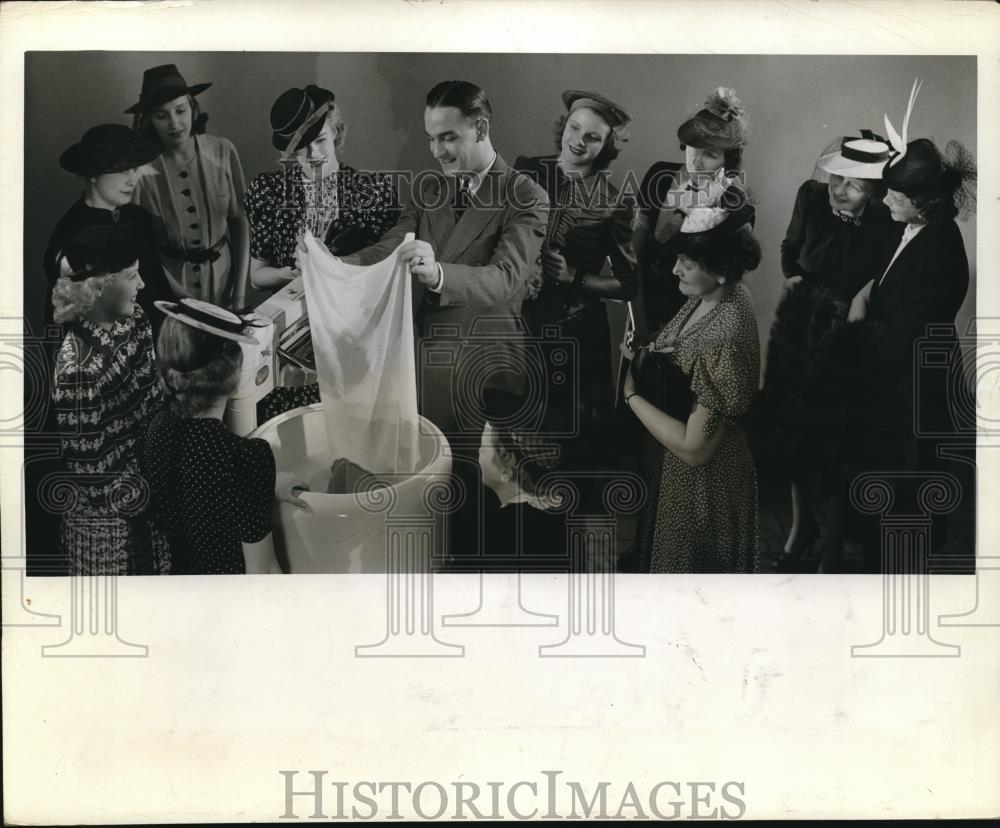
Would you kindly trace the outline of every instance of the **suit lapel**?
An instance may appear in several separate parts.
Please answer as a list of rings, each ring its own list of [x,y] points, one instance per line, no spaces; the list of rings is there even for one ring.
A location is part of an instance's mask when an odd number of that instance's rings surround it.
[[[459,258],[490,224],[500,222],[502,214],[502,198],[509,168],[499,155],[475,195],[470,198],[470,202],[460,220],[455,224],[440,253],[440,260],[444,262],[452,262]],[[454,214],[449,203],[447,210],[440,210],[454,220]]]
[[[880,288],[884,289],[889,285],[895,283],[897,271],[911,266],[911,261],[920,254],[920,250],[932,233],[932,226],[925,226],[908,243],[895,259],[881,280]]]

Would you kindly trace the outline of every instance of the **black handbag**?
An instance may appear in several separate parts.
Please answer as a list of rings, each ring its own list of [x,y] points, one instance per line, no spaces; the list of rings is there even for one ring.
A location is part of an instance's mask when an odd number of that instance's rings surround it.
[[[632,361],[630,368],[637,393],[661,411],[682,422],[687,422],[695,403],[695,396],[691,389],[689,379],[667,353],[641,349]]]
[[[350,255],[370,245],[374,240],[369,232],[356,226],[343,224],[338,220],[331,224],[326,235],[325,247],[335,256],[345,256]]]

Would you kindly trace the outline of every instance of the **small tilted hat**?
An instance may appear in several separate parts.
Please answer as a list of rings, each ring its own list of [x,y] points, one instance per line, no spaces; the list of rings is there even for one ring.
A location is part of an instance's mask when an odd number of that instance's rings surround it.
[[[335,93],[311,84],[303,88],[291,88],[282,93],[273,104],[270,113],[270,121],[272,128],[272,144],[276,149],[288,153],[305,148],[316,139],[322,130],[325,121],[325,117],[334,105]]]
[[[747,145],[749,137],[749,118],[745,108],[733,89],[720,86],[710,94],[703,109],[683,123],[678,130],[678,137],[683,144],[698,148],[732,149]]]
[[[596,112],[609,124],[616,142],[627,142],[630,134],[629,126],[632,119],[628,112],[621,106],[600,93],[581,90],[565,90],[561,96],[569,114],[580,108],[588,108]]]

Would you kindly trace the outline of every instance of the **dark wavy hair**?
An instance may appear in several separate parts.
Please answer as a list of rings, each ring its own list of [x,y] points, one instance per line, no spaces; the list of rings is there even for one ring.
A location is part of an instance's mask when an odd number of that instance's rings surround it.
[[[735,147],[724,150],[724,162],[723,166],[726,172],[737,172],[742,169],[743,151],[743,147]],[[687,145],[681,142],[680,147],[681,152],[685,152]]]
[[[619,156],[620,151],[615,142],[613,129],[609,134],[600,152],[592,164],[592,171],[597,172],[609,167],[611,162]],[[554,123],[553,134],[556,151],[561,151],[563,134],[569,113],[561,115]]]
[[[922,188],[910,193],[904,192],[925,221],[930,224],[948,221],[957,217],[960,211],[956,201],[955,195],[961,184],[961,177],[955,170],[945,167],[934,188]]]
[[[163,145],[153,125],[150,111],[141,111],[136,113],[133,119],[133,130],[141,141],[152,147],[162,151]],[[206,133],[206,124],[209,116],[201,108],[195,97],[189,94],[187,96],[191,112],[192,125],[191,130],[192,136]]]
[[[734,283],[740,281],[746,273],[754,270],[759,266],[762,256],[761,247],[748,226],[744,225],[734,232],[723,234],[711,231],[687,234],[678,233],[675,237],[675,251],[677,255],[684,255],[693,260],[706,271],[716,276],[725,277],[728,282]]]
[[[236,387],[242,365],[242,351],[238,343],[192,327],[169,316],[161,328],[157,343],[157,365],[168,394],[171,413],[181,417],[192,417],[212,407],[218,399],[230,396]]]
[[[460,110],[466,118],[483,118],[489,121],[492,116],[492,107],[484,90],[475,84],[465,81],[451,81],[440,82],[432,88],[426,97],[426,104],[427,108],[448,107],[454,107]]]

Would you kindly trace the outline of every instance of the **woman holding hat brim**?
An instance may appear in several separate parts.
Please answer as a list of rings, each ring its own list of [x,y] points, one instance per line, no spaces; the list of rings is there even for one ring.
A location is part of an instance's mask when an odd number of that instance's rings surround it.
[[[955,428],[948,405],[955,395],[952,372],[939,368],[941,354],[948,354],[947,365],[961,365],[954,322],[968,292],[969,266],[963,238],[955,218],[967,218],[975,208],[976,168],[971,154],[957,141],[949,142],[943,154],[929,138],[906,140],[910,112],[908,108],[900,137],[885,119],[895,153],[882,174],[889,191],[884,199],[894,220],[904,226],[903,235],[887,267],[859,292],[851,308],[851,319],[862,324],[850,327],[851,347],[856,349],[856,362],[866,370],[857,379],[854,397],[865,416],[858,416],[859,433],[850,446],[853,463],[864,469],[940,472],[945,463],[936,456],[940,441]],[[866,571],[880,570],[878,534],[874,527],[864,546]],[[920,340],[928,336],[932,325],[936,361],[914,362],[920,355]],[[945,520],[935,517],[931,551],[939,550],[945,540]],[[912,491],[898,498],[898,509],[917,508]],[[916,435],[916,422],[933,437]],[[910,102],[911,109],[920,85],[915,83]]]
[[[399,202],[390,176],[358,170],[344,163],[339,156],[346,138],[346,124],[333,92],[310,84],[302,89],[288,89],[278,97],[271,109],[272,145],[281,153],[279,170],[256,175],[244,199],[251,230],[251,280],[256,288],[277,290],[299,275],[295,265],[295,251],[299,238],[306,228],[336,256],[349,255],[378,240],[398,219]]]
[[[83,194],[59,221],[52,233],[44,258],[44,269],[49,287],[46,297],[44,318],[47,325],[53,321],[52,290],[59,275],[59,264],[62,248],[84,227],[118,225],[133,237],[138,247],[139,272],[145,286],[139,296],[139,301],[152,325],[154,338],[164,317],[153,304],[157,299],[170,299],[173,295],[159,258],[153,233],[152,218],[146,210],[131,201],[138,180],[137,169],[155,158],[155,151],[141,144],[129,128],[119,124],[102,124],[87,130],[80,141],[69,147],[60,157],[60,164],[65,171],[81,176],[85,183]]]
[[[871,276],[885,268],[901,234],[882,201],[886,189],[880,178],[892,150],[888,142],[866,129],[860,136],[839,138],[817,160],[818,175],[801,184],[781,249],[781,263],[786,291],[777,309],[770,336],[763,396],[769,430],[775,435],[773,457],[791,481],[792,524],[785,546],[774,567],[782,571],[793,570],[819,537],[818,510],[821,478],[831,485],[835,495],[824,567],[832,569],[842,547],[845,483],[842,462],[844,437],[843,398],[846,366],[842,337],[850,301]]]
[[[173,558],[172,574],[204,575],[279,572],[271,541],[272,511],[276,485],[276,465],[270,445],[262,439],[241,437],[229,432],[222,420],[227,401],[238,382],[242,364],[241,343],[255,343],[248,330],[254,321],[197,300],[183,299],[177,303],[160,303],[167,318],[158,340],[159,367],[168,402],[151,422],[142,448],[141,461],[153,495],[154,518],[170,539]]]
[[[197,298],[227,307],[241,307],[244,301],[249,260],[247,223],[242,206],[246,183],[236,147],[226,138],[205,134],[206,116],[195,98],[212,85],[208,82],[189,86],[174,64],[149,68],[144,74],[140,100],[125,111],[135,116],[134,128],[141,139],[158,149],[158,157],[142,168],[134,199],[153,215],[157,244],[175,296]]]
[[[686,300],[680,311],[656,333],[648,347],[667,358],[688,379],[693,400],[687,418],[671,415],[651,402],[652,392],[637,388],[632,370],[625,373],[624,402],[663,449],[660,469],[643,512],[639,557],[654,572],[691,573],[750,573],[759,569],[758,499],[756,474],[746,435],[738,420],[747,410],[757,390],[760,354],[756,318],[748,289],[740,283],[745,274],[759,266],[761,251],[748,226],[752,213],[748,205],[738,209],[693,207],[675,237],[676,262],[674,271]]]
[[[161,401],[150,324],[135,296],[144,284],[138,272],[138,245],[128,233],[115,226],[97,226],[82,229],[63,246],[60,275],[53,290],[54,322],[67,324],[68,331],[55,361],[53,397],[64,457],[74,486],[73,506],[62,518],[62,548],[68,559],[71,574],[94,575],[156,574],[167,571],[170,554],[165,540],[148,521],[145,511],[148,491],[139,471],[138,452],[143,432]]]
[[[657,162],[647,171],[640,186],[638,207],[635,217],[633,244],[638,262],[638,294],[634,303],[636,334],[640,341],[646,341],[671,319],[683,303],[673,276],[674,256],[670,241],[675,236],[689,209],[694,206],[707,207],[717,206],[725,196],[732,206],[739,207],[747,202],[740,180],[743,150],[749,139],[749,115],[732,88],[719,87],[709,95],[704,108],[682,123],[677,132],[686,163]]]
[[[558,155],[518,158],[513,167],[532,176],[548,193],[550,207],[539,275],[522,312],[534,335],[541,337],[544,326],[558,326],[562,337],[576,340],[578,365],[570,367],[579,376],[579,422],[583,427],[580,438],[585,441],[602,431],[609,421],[613,400],[609,322],[603,299],[631,300],[636,292],[636,263],[632,245],[632,209],[609,179],[609,164],[618,156],[621,143],[627,140],[630,115],[619,105],[597,92],[568,90],[561,96],[567,112],[555,122],[555,139]],[[574,400],[556,393],[561,388],[572,394],[575,384],[549,381],[551,403],[568,411]],[[609,275],[601,275],[608,260],[611,266]]]
[[[346,135],[346,124],[332,92],[310,84],[302,89],[288,89],[278,97],[271,109],[272,145],[281,153],[280,170],[256,175],[246,193],[245,206],[250,225],[250,279],[255,288],[276,291],[299,276],[295,256],[299,240],[306,228],[335,255],[346,256],[371,244],[396,223],[400,205],[391,177],[355,169],[342,162],[339,157]],[[262,422],[288,409],[320,401],[317,383],[277,388],[261,401],[259,409]]]

